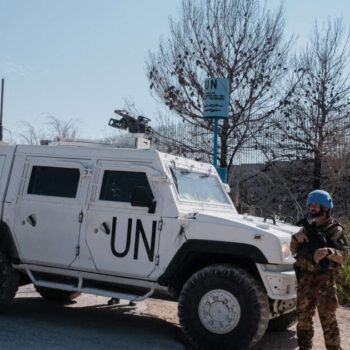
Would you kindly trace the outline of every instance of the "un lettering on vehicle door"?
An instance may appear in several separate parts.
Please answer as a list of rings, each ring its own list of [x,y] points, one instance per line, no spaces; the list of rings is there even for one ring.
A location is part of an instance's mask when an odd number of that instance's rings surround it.
[[[117,215],[111,211],[108,215],[106,212],[94,213],[90,212],[87,219],[86,240],[93,259],[97,269],[101,273],[121,275],[125,274],[137,276],[147,276],[154,270],[155,266],[159,239],[158,220],[154,216],[150,217],[146,214],[142,215],[140,214],[133,216],[128,213],[122,213],[119,211]]]

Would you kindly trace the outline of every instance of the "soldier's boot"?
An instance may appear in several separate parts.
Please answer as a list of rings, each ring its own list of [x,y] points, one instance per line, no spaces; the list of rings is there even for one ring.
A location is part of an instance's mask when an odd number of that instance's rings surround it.
[[[301,325],[299,323],[297,329],[298,345],[300,350],[311,350],[312,348],[313,340],[312,342],[313,334],[313,328],[309,328],[303,329],[299,326]]]
[[[323,329],[325,344],[327,350],[341,350],[340,337],[340,333],[338,324],[336,319],[335,308],[334,306],[334,311],[327,309],[323,306],[319,305],[319,315],[321,323]],[[330,307],[330,303],[328,302],[327,306]],[[330,298],[331,299],[332,295]]]

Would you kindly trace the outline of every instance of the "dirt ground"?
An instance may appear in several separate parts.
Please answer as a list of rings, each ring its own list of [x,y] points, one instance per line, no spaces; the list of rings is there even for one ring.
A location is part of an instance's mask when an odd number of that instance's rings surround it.
[[[295,325],[286,331],[282,332],[267,332],[259,344],[254,347],[254,350],[297,350],[296,331],[296,327]],[[153,317],[160,318],[179,327],[179,324],[177,314],[177,304],[178,303],[152,299],[145,300],[146,308],[143,313]],[[339,324],[341,333],[342,345],[343,350],[350,350],[350,308],[340,307],[337,311],[337,317]],[[315,325],[314,345],[312,349],[319,350],[325,350],[322,330],[317,313],[314,319]],[[191,346],[187,345],[180,332],[178,333],[179,341],[184,342],[186,350],[191,350]]]
[[[44,299],[37,293],[31,284],[20,288],[7,313],[0,314],[0,350],[16,350],[20,349],[31,350],[117,350],[133,350],[137,349],[148,350],[193,350],[186,342],[182,334],[177,317],[177,303],[153,299],[149,299],[132,306],[125,299],[116,305],[108,305],[109,298],[94,295],[84,294],[69,304],[62,304]],[[253,350],[297,350],[295,326],[285,332],[267,333]],[[341,330],[343,350],[350,350],[350,308],[339,307],[337,315]],[[315,324],[315,335],[314,350],[325,350],[320,324],[316,317]]]

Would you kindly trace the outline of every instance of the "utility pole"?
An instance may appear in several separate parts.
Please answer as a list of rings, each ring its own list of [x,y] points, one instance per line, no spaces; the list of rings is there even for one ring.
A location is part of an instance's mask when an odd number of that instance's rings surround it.
[[[3,139],[3,102],[4,86],[4,80],[2,77],[1,88],[1,98],[0,115],[0,141],[4,140]]]

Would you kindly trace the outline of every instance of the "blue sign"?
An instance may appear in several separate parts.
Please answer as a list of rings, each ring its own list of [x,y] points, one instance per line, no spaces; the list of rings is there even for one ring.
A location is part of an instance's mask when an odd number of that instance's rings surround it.
[[[207,118],[228,118],[229,102],[229,80],[224,78],[209,78],[205,80],[205,85],[203,106],[203,116]]]

